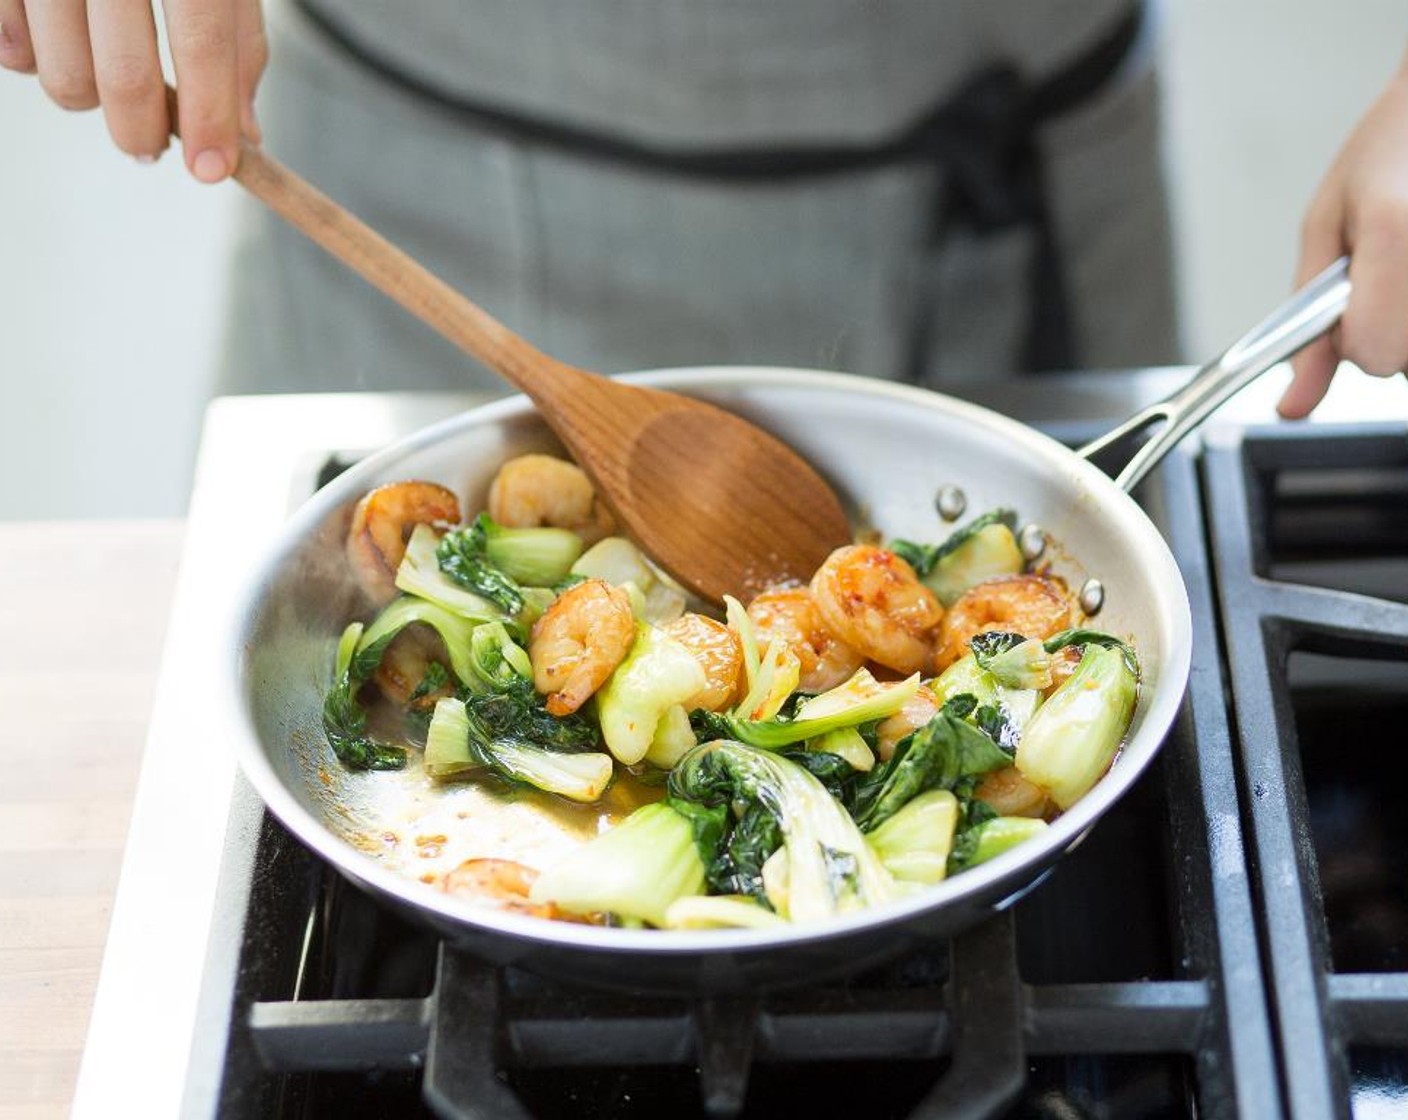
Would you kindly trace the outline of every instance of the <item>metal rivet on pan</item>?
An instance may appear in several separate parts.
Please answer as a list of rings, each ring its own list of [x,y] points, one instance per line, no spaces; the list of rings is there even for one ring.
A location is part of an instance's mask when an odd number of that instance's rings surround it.
[[[935,507],[939,515],[946,521],[953,521],[962,516],[966,508],[967,500],[964,491],[955,485],[945,485],[939,489],[935,498]]]
[[[1024,559],[1029,562],[1037,560],[1044,553],[1047,543],[1044,531],[1037,524],[1029,524],[1021,528],[1018,537],[1018,545]]]
[[[1093,616],[1099,612],[1104,603],[1105,590],[1100,580],[1092,577],[1085,581],[1079,592],[1078,599],[1081,608],[1088,616]]]

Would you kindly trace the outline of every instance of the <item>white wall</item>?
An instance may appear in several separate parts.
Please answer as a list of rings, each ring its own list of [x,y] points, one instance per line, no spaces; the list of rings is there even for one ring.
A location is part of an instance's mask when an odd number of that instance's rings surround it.
[[[1288,290],[1294,270],[1301,217],[1321,177],[1351,129],[1408,50],[1408,5],[1398,0],[1167,0],[1164,43],[1168,165],[1174,189],[1185,337],[1190,359],[1210,358],[1271,309]]]
[[[0,518],[52,518],[178,514],[186,504],[201,409],[209,383],[223,297],[223,264],[233,187],[202,188],[186,175],[171,151],[155,166],[141,166],[109,145],[100,115],[63,113],[48,102],[32,78],[0,72],[0,306]]]
[[[67,115],[47,104],[33,80],[0,72],[0,405],[0,518],[175,515],[184,509],[201,407],[210,382],[222,303],[221,255],[228,240],[233,187],[203,188],[186,178],[171,154],[155,168],[142,168],[111,150],[97,115]],[[1209,356],[1275,304],[1290,284],[1300,213],[1343,136],[1389,74],[1408,43],[1408,7],[1397,0],[1167,0],[1165,69],[1169,111],[1169,164],[1174,186],[1189,354]]]

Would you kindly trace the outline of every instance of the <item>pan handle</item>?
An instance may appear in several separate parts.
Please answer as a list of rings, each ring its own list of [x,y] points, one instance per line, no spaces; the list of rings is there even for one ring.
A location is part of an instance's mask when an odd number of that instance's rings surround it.
[[[1077,452],[1088,460],[1161,420],[1166,424],[1138,448],[1115,477],[1116,484],[1129,493],[1178,442],[1198,427],[1228,399],[1280,361],[1286,359],[1332,327],[1342,315],[1350,298],[1349,257],[1339,258],[1209,364],[1201,368],[1188,383],[1159,402],[1150,405]]]

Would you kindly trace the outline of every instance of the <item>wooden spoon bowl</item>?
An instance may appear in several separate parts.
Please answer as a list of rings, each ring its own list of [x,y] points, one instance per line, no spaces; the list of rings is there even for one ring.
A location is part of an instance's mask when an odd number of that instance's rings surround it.
[[[811,466],[789,447],[742,418],[710,404],[669,392],[635,386],[569,369],[551,397],[532,396],[546,420],[588,472],[634,539],[677,579],[702,597],[718,602],[727,593],[746,599],[776,582],[809,579],[833,549],[850,541],[848,521],[833,491]]]
[[[833,549],[850,541],[850,528],[840,501],[819,474],[781,441],[735,415],[696,399],[622,383],[567,365],[539,351],[340,206],[253,145],[243,143],[234,178],[288,222],[417,317],[528,395],[627,530],[652,558],[689,590],[717,603],[725,593],[746,596],[774,582],[807,579]],[[172,93],[171,120],[178,120]]]

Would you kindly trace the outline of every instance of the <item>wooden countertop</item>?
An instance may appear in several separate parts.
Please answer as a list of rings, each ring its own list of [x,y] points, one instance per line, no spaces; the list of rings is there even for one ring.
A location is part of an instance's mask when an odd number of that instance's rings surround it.
[[[91,522],[0,523],[0,709],[6,712],[5,752],[9,762],[0,781],[0,1120],[31,1120],[68,1116],[115,893],[182,541],[182,521]]]

